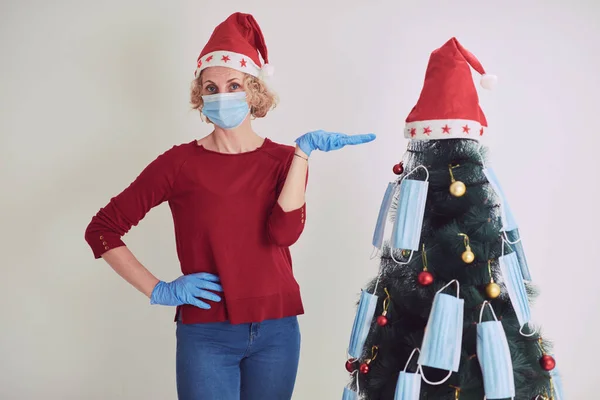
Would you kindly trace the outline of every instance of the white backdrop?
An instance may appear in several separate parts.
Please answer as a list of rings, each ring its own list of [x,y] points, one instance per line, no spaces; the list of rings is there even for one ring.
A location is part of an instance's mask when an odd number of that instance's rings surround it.
[[[597,341],[600,273],[597,264],[597,199],[600,194],[598,140],[600,3],[581,1],[478,2],[321,1],[307,0],[286,5],[281,1],[160,1],[156,0],[52,1],[1,0],[0,4],[0,177],[2,185],[0,245],[2,257],[0,287],[0,398],[10,400],[175,399],[173,309],[148,305],[148,300],[123,281],[101,260],[95,261],[82,236],[91,216],[135,177],[147,163],[170,146],[204,136],[210,130],[188,106],[188,92],[198,54],[215,26],[233,11],[252,12],[263,29],[276,73],[273,82],[282,104],[264,120],[256,121],[255,128],[263,135],[290,145],[299,134],[318,128],[351,133],[377,132],[377,141],[363,147],[316,154],[311,161],[306,232],[293,250],[296,274],[303,290],[306,314],[300,318],[303,337],[302,354],[295,399],[338,399],[347,378],[343,365],[359,289],[376,273],[377,264],[369,261],[371,235],[383,191],[408,142],[402,136],[403,121],[418,97],[429,53],[454,35],[483,62],[485,69],[500,76],[496,91],[481,93],[481,103],[491,125],[485,143],[492,147],[492,159],[520,225],[534,278],[542,293],[533,312],[548,338],[555,341],[558,364],[570,399],[583,399],[597,393],[599,348]],[[179,275],[170,212],[165,204],[152,211],[124,240],[156,276],[169,281]]]

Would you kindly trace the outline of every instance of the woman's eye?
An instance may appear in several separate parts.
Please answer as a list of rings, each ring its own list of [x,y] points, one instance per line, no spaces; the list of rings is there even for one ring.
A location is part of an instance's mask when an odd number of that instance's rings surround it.
[[[208,86],[206,89],[209,93],[213,93],[216,92],[217,88],[216,90],[216,87],[211,85],[212,86]]]
[[[240,85],[237,83],[233,83],[231,86],[231,90],[236,90],[240,88]]]

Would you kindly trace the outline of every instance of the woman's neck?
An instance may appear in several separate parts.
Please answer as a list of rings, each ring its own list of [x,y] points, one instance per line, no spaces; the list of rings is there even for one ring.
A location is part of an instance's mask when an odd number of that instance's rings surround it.
[[[208,143],[204,144],[204,147],[207,147],[211,150],[223,153],[229,153],[234,154],[252,151],[260,147],[263,143],[264,139],[254,132],[248,120],[239,127],[231,130],[224,130],[218,127],[206,138]]]

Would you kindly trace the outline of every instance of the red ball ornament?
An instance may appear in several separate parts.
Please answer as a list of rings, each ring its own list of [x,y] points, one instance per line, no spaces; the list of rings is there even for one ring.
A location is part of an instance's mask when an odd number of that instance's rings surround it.
[[[377,319],[377,324],[382,327],[386,326],[388,322],[388,318],[384,315],[379,315]]]
[[[346,370],[350,373],[353,373],[357,368],[356,362],[352,360],[348,360],[345,364],[345,366]]]
[[[418,281],[420,285],[424,286],[428,286],[432,284],[434,280],[433,276],[430,272],[426,271],[421,271],[418,275]]]
[[[393,170],[394,174],[399,175],[401,175],[404,171],[403,163],[401,162],[395,165],[394,164]]]
[[[546,371],[550,371],[554,369],[556,365],[556,361],[555,360],[552,356],[548,355],[543,355],[540,360],[540,364],[542,368]]]
[[[370,369],[369,365],[366,363],[364,363],[360,365],[360,372],[363,374],[368,374],[368,373]]]

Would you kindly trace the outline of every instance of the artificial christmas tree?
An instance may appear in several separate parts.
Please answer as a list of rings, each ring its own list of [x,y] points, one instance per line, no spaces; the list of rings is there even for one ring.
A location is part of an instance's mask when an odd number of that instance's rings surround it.
[[[453,38],[431,54],[423,88],[419,100],[407,119],[405,136],[411,140],[402,161],[392,168],[399,177],[388,185],[377,221],[373,242],[380,260],[379,274],[363,289],[352,331],[346,367],[352,374],[352,381],[344,391],[344,399],[397,400],[544,399],[564,400],[554,357],[547,352],[550,345],[530,323],[530,302],[535,294],[517,224],[496,176],[487,161],[486,150],[478,141],[488,127],[472,78],[471,67],[482,75],[482,86],[490,89],[496,79],[487,75],[477,59]],[[387,221],[392,227],[390,241],[383,241]]]

